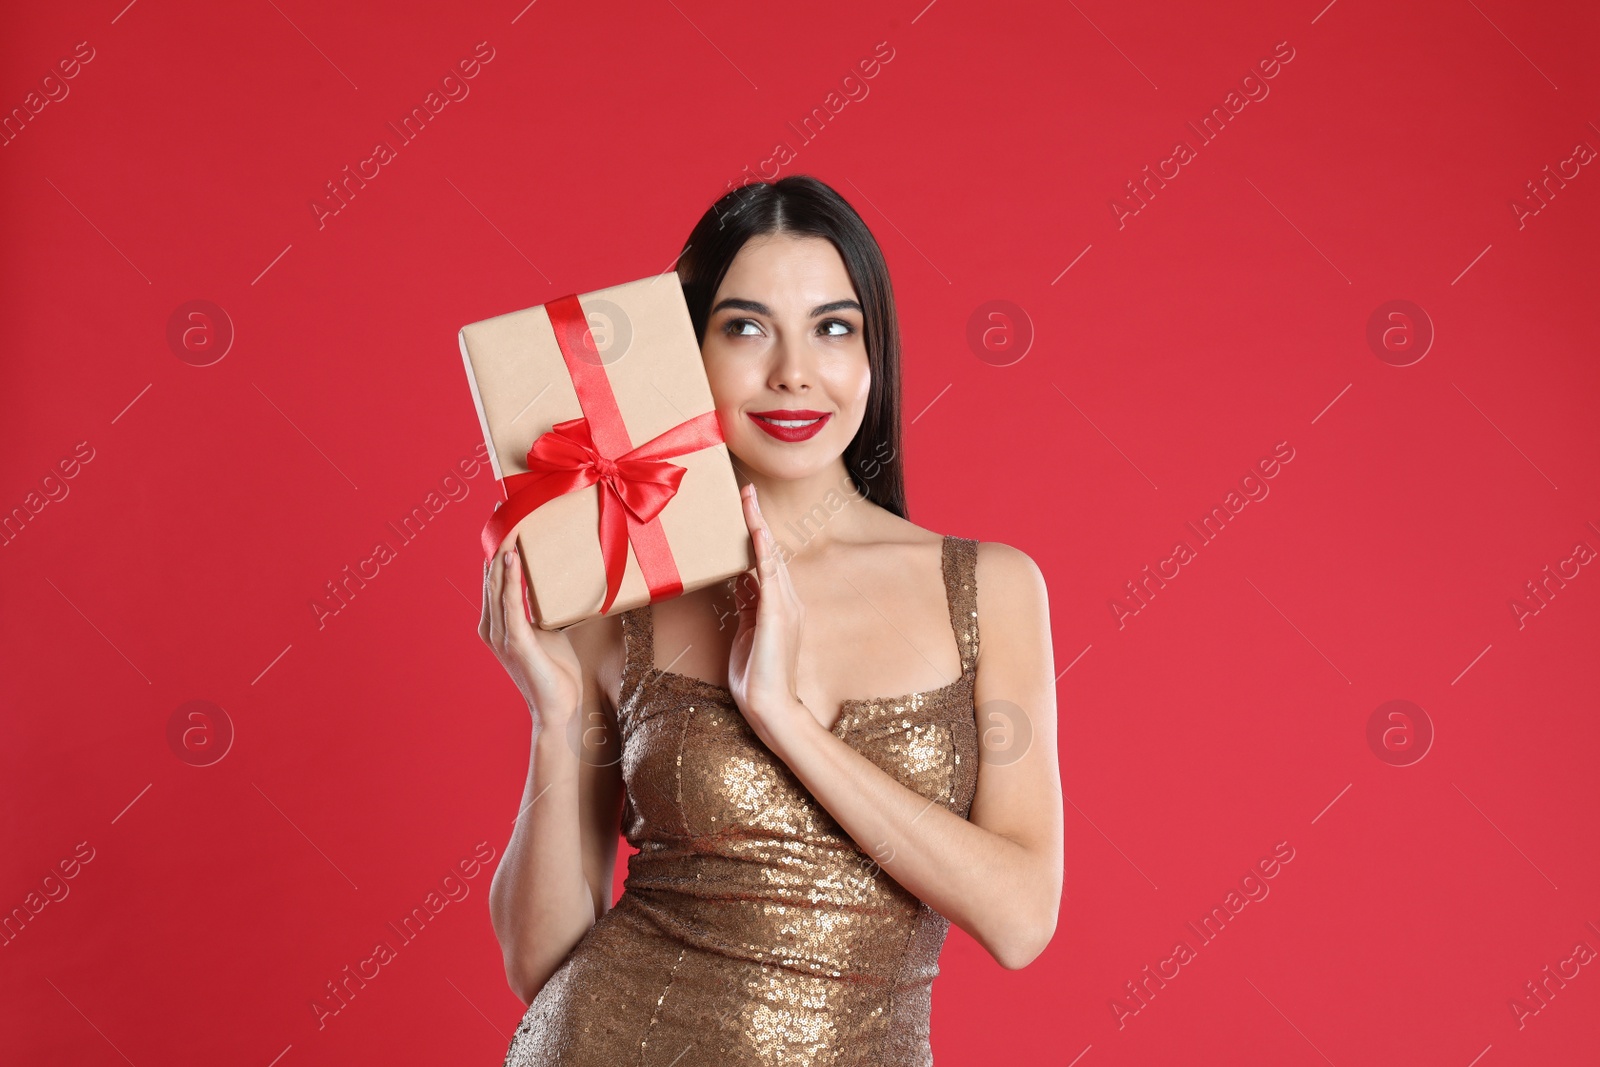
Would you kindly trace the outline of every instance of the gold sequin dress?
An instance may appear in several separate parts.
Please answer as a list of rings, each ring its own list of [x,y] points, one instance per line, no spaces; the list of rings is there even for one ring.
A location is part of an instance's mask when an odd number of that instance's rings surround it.
[[[859,847],[750,728],[725,687],[654,667],[652,619],[649,606],[622,614],[626,660],[618,715],[626,796],[622,829],[633,848],[621,899],[588,930],[530,1004],[510,1044],[505,1067],[699,1067],[703,1065],[930,1065],[931,986],[950,922],[900,886]],[[966,819],[976,786],[978,755],[974,684],[979,645],[975,579],[976,541],[946,535],[942,545],[942,570],[963,673],[941,689],[895,697],[845,700],[833,733],[904,785]]]

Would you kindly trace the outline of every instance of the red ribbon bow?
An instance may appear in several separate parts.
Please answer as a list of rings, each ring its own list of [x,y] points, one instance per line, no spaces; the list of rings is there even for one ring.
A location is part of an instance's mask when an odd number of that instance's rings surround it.
[[[613,605],[626,570],[628,548],[631,543],[654,601],[682,593],[683,586],[658,516],[676,493],[686,470],[665,460],[725,441],[714,411],[686,420],[635,449],[631,443],[577,297],[568,295],[545,305],[585,416],[558,423],[534,441],[527,454],[528,472],[509,475],[501,481],[508,500],[490,517],[480,536],[487,560],[491,559],[520,521],[551,499],[595,485],[599,486],[599,541],[606,574],[606,594],[600,609],[602,615]]]

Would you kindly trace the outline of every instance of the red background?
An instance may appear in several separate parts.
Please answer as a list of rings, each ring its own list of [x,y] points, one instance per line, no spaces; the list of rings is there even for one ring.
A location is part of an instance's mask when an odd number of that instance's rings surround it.
[[[83,841],[95,857],[0,950],[0,1044],[11,1063],[498,1063],[522,1008],[506,986],[485,903],[491,865],[322,1029],[309,1005],[482,842],[502,851],[526,771],[528,715],[477,633],[480,526],[495,496],[488,471],[321,628],[310,604],[480,443],[454,333],[463,323],[668,269],[699,213],[779,142],[859,208],[889,256],[905,332],[906,464],[912,519],[934,530],[1016,544],[1040,563],[1051,588],[1066,808],[1066,900],[1054,945],[1028,970],[1006,973],[954,930],[934,993],[937,1061],[972,1064],[997,1046],[1024,1063],[1579,1064],[1600,1047],[1600,966],[1590,963],[1520,1025],[1508,1002],[1583,942],[1600,950],[1595,641],[1600,583],[1591,563],[1521,621],[1511,604],[1545,568],[1599,546],[1595,291],[1600,174],[1589,164],[1520,223],[1511,202],[1582,143],[1599,147],[1594,5],[1513,3],[1136,5],[822,3],[777,8],[716,0],[632,4],[211,4],[114,1],[8,15],[0,103],[9,112],[85,39],[95,56],[0,152],[5,221],[0,506],[19,508],[80,441],[94,457],[0,549],[0,644],[6,655],[0,908],[18,908]],[[483,40],[495,55],[418,138],[321,227],[309,204]],[[1281,841],[1295,851],[1269,888],[1121,1027],[1111,1003]],[[1295,456],[1182,572],[1121,625],[1110,604],[1283,441]],[[221,306],[237,332],[226,358],[203,368],[179,359],[165,334],[175,309],[200,298]],[[1422,360],[1395,367],[1367,344],[1368,317],[1395,298],[1418,304],[1437,336]],[[1391,766],[1367,743],[1368,718],[1394,698],[1419,705],[1436,735],[1420,763]],[[220,763],[189,766],[167,740],[175,709],[198,698],[221,706],[236,735]],[[996,298],[1019,305],[1035,336],[1018,363],[968,346],[971,316]],[[1295,55],[1210,145],[1188,130],[1285,40]],[[882,41],[894,56],[809,144],[792,130]],[[1198,155],[1120,227],[1110,202],[1182,137]]]

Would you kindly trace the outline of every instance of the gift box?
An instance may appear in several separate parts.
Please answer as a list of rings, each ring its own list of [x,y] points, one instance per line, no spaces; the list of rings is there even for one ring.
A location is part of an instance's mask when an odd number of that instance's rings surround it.
[[[675,272],[556,300],[465,326],[459,332],[460,347],[491,462],[504,497],[480,537],[487,560],[512,533],[520,549],[534,621],[545,630],[557,630],[591,617],[622,612],[713,584],[753,567],[755,562],[733,466],[719,425],[688,308]]]

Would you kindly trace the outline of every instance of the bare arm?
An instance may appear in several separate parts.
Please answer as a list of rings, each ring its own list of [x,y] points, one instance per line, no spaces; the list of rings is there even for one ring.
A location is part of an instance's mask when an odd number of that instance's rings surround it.
[[[491,882],[489,901],[492,922],[502,950],[508,982],[524,1003],[529,1003],[610,903],[622,789],[611,702],[600,679],[607,675],[608,651],[619,644],[616,618],[592,620],[555,634],[537,629],[525,616],[520,564],[514,553],[509,567],[502,562],[487,569],[481,635],[496,652],[526,698],[532,719],[529,771],[509,841]]]
[[[1017,970],[1038,957],[1054,935],[1062,888],[1062,799],[1057,756],[1053,661],[1046,588],[1037,566],[1022,552],[993,542],[979,545],[977,582],[982,632],[975,698],[979,711],[980,750],[977,787],[968,821],[906,787],[825,728],[794,694],[791,680],[803,611],[778,554],[756,537],[761,583],[749,658],[762,661],[762,674],[752,671],[735,696],[755,731],[862,849],[907,890],[972,935],[1002,966]],[[765,526],[747,500],[747,519],[754,530]]]

